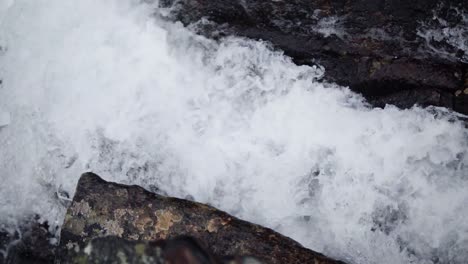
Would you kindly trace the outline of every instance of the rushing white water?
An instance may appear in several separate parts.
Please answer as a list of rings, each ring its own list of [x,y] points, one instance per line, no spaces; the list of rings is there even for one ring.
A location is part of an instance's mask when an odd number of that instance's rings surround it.
[[[0,79],[0,110],[9,120],[0,129],[0,223],[12,223],[31,212],[40,214],[44,219],[60,225],[65,209],[56,198],[55,192],[64,190],[72,194],[79,176],[83,171],[94,171],[108,180],[138,184],[175,196],[191,195],[198,201],[210,203],[242,218],[271,227],[301,242],[306,246],[352,263],[463,263],[468,257],[468,132],[450,113],[420,109],[400,110],[395,108],[371,109],[365,106],[361,97],[342,87],[321,82],[322,70],[294,64],[280,53],[273,51],[264,43],[233,37],[217,42],[195,35],[181,25],[165,22],[158,17],[157,4],[123,0],[10,0],[0,2]]]

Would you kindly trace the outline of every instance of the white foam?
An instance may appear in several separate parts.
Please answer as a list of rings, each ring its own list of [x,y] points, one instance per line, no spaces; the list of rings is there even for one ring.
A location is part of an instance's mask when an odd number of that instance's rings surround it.
[[[11,120],[10,114],[8,112],[4,112],[0,110],[0,127],[7,126],[10,122],[10,118]]]
[[[1,12],[1,44],[7,51],[0,58],[0,75],[4,83],[0,93],[0,106],[13,117],[7,129],[0,130],[0,176],[0,218],[2,222],[13,222],[29,212],[39,213],[44,219],[60,224],[65,209],[53,192],[65,190],[72,194],[80,173],[91,169],[108,180],[137,184],[179,197],[192,196],[198,201],[211,203],[238,216],[273,228],[298,240],[306,246],[352,263],[421,263],[442,262],[462,263],[467,258],[468,224],[468,179],[467,130],[458,122],[448,122],[452,115],[436,109],[437,116],[423,109],[398,110],[392,107],[371,110],[362,103],[362,98],[345,88],[317,81],[323,73],[320,69],[295,65],[280,53],[272,52],[264,43],[235,38],[215,42],[193,34],[180,25],[161,21],[152,15],[159,12],[154,4],[144,4],[129,0],[75,1],[51,0],[17,0]]]

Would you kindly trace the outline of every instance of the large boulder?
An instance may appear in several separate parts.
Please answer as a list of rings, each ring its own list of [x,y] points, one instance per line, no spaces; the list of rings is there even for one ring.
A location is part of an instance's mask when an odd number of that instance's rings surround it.
[[[78,252],[83,252],[90,241],[95,238],[113,236],[130,241],[155,241],[169,239],[174,239],[182,235],[192,237],[198,241],[202,247],[212,252],[214,257],[233,256],[252,256],[265,263],[342,263],[326,257],[321,254],[305,248],[298,243],[270,229],[244,221],[217,209],[207,205],[181,199],[165,197],[150,192],[138,186],[129,186],[107,182],[96,175],[91,173],[86,173],[81,177],[72,203],[68,210],[62,227],[58,258],[63,263],[69,262],[68,258]]]
[[[464,113],[468,113],[467,99],[468,93],[464,93],[463,81],[468,79],[466,75],[468,58],[468,7],[465,0],[415,0],[411,1],[395,0],[378,1],[372,0],[284,0],[272,1],[250,0],[168,0],[160,2],[165,6],[175,5],[172,17],[186,24],[196,23],[204,17],[222,27],[215,27],[211,24],[198,23],[199,31],[212,37],[219,37],[220,32],[269,41],[293,58],[296,63],[309,65],[320,64],[326,68],[326,79],[348,87],[366,96],[375,106],[382,106],[389,103],[402,107],[407,107],[415,104],[445,106]]]

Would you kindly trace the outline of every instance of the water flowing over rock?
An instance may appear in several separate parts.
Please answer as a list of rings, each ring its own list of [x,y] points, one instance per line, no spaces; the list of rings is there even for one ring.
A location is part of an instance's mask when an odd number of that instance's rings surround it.
[[[152,241],[174,239],[181,235],[191,236],[199,241],[202,246],[210,250],[216,257],[231,256],[252,256],[266,263],[340,263],[303,247],[298,243],[269,229],[243,221],[207,205],[180,199],[165,197],[149,192],[139,186],[128,186],[104,181],[96,175],[91,173],[86,173],[81,176],[72,204],[67,212],[61,233],[61,239],[59,249],[59,256],[63,263],[67,263],[73,257],[87,257],[93,259],[90,254],[80,254],[90,248],[109,248],[102,240],[90,242],[95,237],[111,236],[131,241]],[[148,247],[148,245],[109,239],[110,243],[118,244],[123,248]],[[153,257],[157,257],[154,252]]]
[[[296,63],[312,65],[318,64],[325,67],[327,80],[348,86],[352,89],[365,95],[374,106],[383,106],[387,103],[406,108],[415,104],[444,106],[466,114],[468,110],[467,101],[468,93],[463,93],[464,89],[463,83],[467,69],[468,55],[468,13],[466,1],[460,0],[443,1],[439,0],[387,1],[362,0],[358,1],[342,0],[338,1],[318,0],[271,1],[245,0],[228,1],[222,0],[184,0],[180,1],[163,1],[163,5],[168,6],[175,5],[174,17],[186,24],[195,23],[201,32],[216,38],[225,34],[234,34],[269,41],[293,58]]]
[[[48,223],[41,223],[39,215],[35,215],[19,223],[15,231],[7,230],[0,226],[0,264],[45,264],[54,262],[56,251],[56,241],[54,229],[49,226]]]
[[[207,264],[214,263],[245,264],[261,264],[261,262],[251,257],[235,257],[218,259],[201,247],[197,241],[190,237],[180,237],[173,239],[149,242],[145,241],[132,241],[113,236],[108,236],[93,239],[87,243],[85,247],[69,250],[66,257],[62,256],[66,263],[77,263],[81,264],[86,263],[107,264],[117,263],[150,264],[163,264],[167,263],[178,264]]]

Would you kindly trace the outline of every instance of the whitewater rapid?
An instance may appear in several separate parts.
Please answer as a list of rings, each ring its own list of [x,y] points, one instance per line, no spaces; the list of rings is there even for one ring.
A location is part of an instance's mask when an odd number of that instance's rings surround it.
[[[25,215],[36,213],[52,224],[60,225],[65,211],[64,202],[56,197],[68,193],[72,195],[80,174],[91,170],[107,180],[141,185],[151,190],[183,198],[189,196],[227,211],[241,218],[273,228],[315,250],[351,263],[464,263],[468,256],[468,131],[452,113],[442,109],[422,109],[418,107],[403,111],[390,106],[383,109],[370,109],[360,96],[343,87],[320,81],[326,69],[295,65],[280,52],[273,50],[265,43],[231,36],[216,42],[197,35],[178,23],[167,22],[162,18],[166,10],[157,8],[158,2],[126,0],[5,0],[0,3],[0,168],[0,224],[12,226]]]

